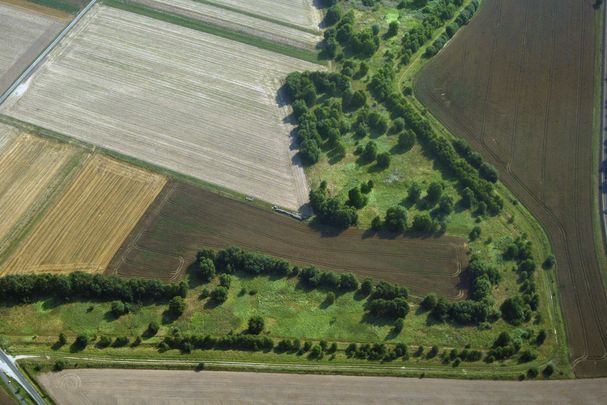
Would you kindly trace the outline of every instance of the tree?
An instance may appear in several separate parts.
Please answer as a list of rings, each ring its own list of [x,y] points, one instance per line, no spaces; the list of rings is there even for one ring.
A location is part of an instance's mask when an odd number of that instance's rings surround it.
[[[366,144],[362,153],[361,156],[362,159],[367,162],[371,162],[377,158],[377,146],[375,142],[371,141]]]
[[[438,299],[436,294],[432,293],[431,293],[427,295],[426,295],[422,301],[421,303],[421,307],[425,310],[431,310],[437,305]]]
[[[221,274],[219,277],[219,285],[226,288],[227,289],[229,289],[231,284],[231,276],[228,274]]]
[[[408,193],[407,199],[409,200],[409,201],[414,203],[418,201],[421,195],[422,190],[418,183],[414,182],[409,186]]]
[[[524,322],[526,318],[526,314],[527,310],[524,300],[518,295],[507,298],[502,304],[500,308],[502,315],[503,319],[510,323],[514,325],[518,325]]]
[[[347,204],[355,208],[360,209],[364,207],[367,203],[368,199],[361,191],[359,187],[355,187],[351,189],[350,189],[348,193],[349,198]]]
[[[218,304],[222,304],[223,303],[227,300],[228,296],[228,292],[227,288],[219,286],[220,287],[216,287],[213,291],[212,290],[210,296],[213,301]]]
[[[556,262],[556,259],[554,255],[552,254],[550,254],[545,260],[543,264],[543,268],[546,269],[551,269],[555,266]]]
[[[479,226],[475,226],[469,234],[469,238],[471,242],[472,241],[476,240],[480,237],[481,233],[481,229]]]
[[[58,372],[64,370],[66,365],[64,360],[60,359],[59,359],[57,360],[56,360],[53,366],[53,371]]]
[[[377,167],[381,169],[384,169],[390,166],[391,158],[390,159],[390,154],[386,152],[377,155]]]
[[[61,332],[58,337],[57,345],[60,347],[65,345],[67,343],[67,339],[66,335],[62,332]]]
[[[398,34],[399,24],[397,21],[393,21],[391,22],[390,22],[388,30],[386,34],[386,37],[392,37]]]
[[[260,334],[263,330],[265,325],[264,319],[260,316],[256,315],[256,316],[251,317],[248,322],[248,330],[247,328],[248,333],[256,335]]]
[[[444,195],[440,198],[439,203],[439,208],[440,212],[444,215],[448,215],[453,211],[454,207],[454,202],[452,197],[448,195]]]
[[[358,280],[354,274],[350,273],[345,273],[340,276],[339,287],[341,290],[346,291],[353,291],[357,289],[358,289],[359,284]]]
[[[407,225],[407,212],[404,207],[398,206],[388,208],[384,222],[386,227],[393,232],[402,232],[406,229]]]
[[[394,326],[394,332],[398,334],[399,333],[403,330],[404,326],[404,318],[399,318],[395,321]]]
[[[436,182],[432,182],[429,186],[427,190],[427,197],[426,197],[429,203],[433,205],[437,203],[442,195],[443,191],[443,187],[441,183]]]
[[[532,367],[527,371],[527,375],[528,377],[533,379],[537,377],[539,375],[539,371],[537,367]]]
[[[380,230],[382,225],[381,219],[379,216],[375,216],[377,217],[374,217],[371,223],[371,229],[375,231],[379,231]]]
[[[83,334],[79,334],[76,339],[74,343],[74,345],[77,349],[81,350],[85,349],[89,342],[89,339],[87,335]]]
[[[371,192],[374,187],[374,183],[373,180],[369,180],[365,183],[366,182],[361,183],[360,189],[362,193],[367,194]]]
[[[536,339],[536,345],[540,346],[541,345],[543,344],[547,337],[547,334],[545,330],[543,329],[539,331],[537,336]]]
[[[184,299],[181,297],[177,296],[172,298],[169,302],[168,309],[169,313],[175,317],[178,317],[182,315],[185,310],[186,305]]]
[[[121,301],[113,301],[111,305],[111,312],[114,317],[117,318],[130,312],[130,308],[129,308],[128,304],[125,303]]]
[[[147,335],[151,337],[151,336],[155,336],[158,332],[160,327],[159,328],[159,324],[155,321],[151,321],[148,326],[147,331]]]
[[[330,305],[334,304],[336,297],[335,298],[335,293],[331,291],[327,294],[326,298],[325,302],[326,300],[327,305]]]
[[[436,226],[431,217],[427,214],[419,214],[414,217],[411,228],[415,231],[421,233],[431,233],[436,230]]]
[[[200,271],[201,278],[202,278],[204,282],[209,282],[215,277],[216,271],[215,266],[213,260],[212,260],[208,258],[202,258],[199,263]]]
[[[410,150],[413,146],[415,142],[415,135],[412,131],[408,130],[399,134],[398,141],[398,146],[401,150],[405,151]]]
[[[331,26],[337,23],[342,17],[343,12],[341,7],[339,4],[335,4],[327,10],[325,17],[324,22],[326,26]]]
[[[548,378],[553,375],[554,371],[554,366],[551,364],[547,364],[542,373],[545,378]]]
[[[361,284],[359,290],[360,293],[364,296],[368,296],[371,292],[373,288],[373,283],[371,279],[369,278],[365,278]]]
[[[472,208],[475,203],[476,203],[476,199],[474,193],[470,188],[466,187],[462,192],[462,198],[461,202],[464,207],[468,209]]]

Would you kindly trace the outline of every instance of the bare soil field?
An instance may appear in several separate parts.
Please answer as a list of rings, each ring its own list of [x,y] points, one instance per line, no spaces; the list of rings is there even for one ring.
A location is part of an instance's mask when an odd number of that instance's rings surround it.
[[[399,283],[410,288],[414,294],[434,292],[453,298],[459,294],[459,270],[466,266],[466,258],[464,240],[448,237],[425,239],[405,238],[385,239],[353,228],[338,234],[326,228],[315,229],[302,222],[180,182],[170,182],[107,268],[108,272],[126,276],[138,276],[174,280],[183,276],[186,270],[195,260],[197,251],[204,247],[219,248],[235,245],[284,258],[300,265],[314,265],[324,269],[351,273]]]
[[[0,36],[2,43],[0,50],[0,93],[4,92],[22,72],[54,38],[67,23],[69,15],[42,7],[36,7],[24,1],[11,0],[6,2],[2,0],[0,4]]]
[[[206,181],[292,209],[298,209],[308,200],[308,188],[303,169],[296,161],[290,133],[293,127],[284,121],[289,111],[287,106],[281,104],[277,91],[287,74],[293,71],[319,68],[313,64],[161,21],[103,6],[95,6],[49,56],[49,60],[36,72],[24,94],[11,96],[3,106],[4,113],[34,124]]]
[[[201,2],[218,5],[274,20],[282,21],[308,29],[318,29],[322,19],[322,14],[316,6],[317,0],[281,0],[277,1],[269,0],[202,0]]]
[[[592,223],[593,202],[597,185],[591,180],[594,172],[592,134],[597,12],[593,9],[593,0],[570,0],[510,1],[486,0],[470,26],[460,31],[454,40],[421,71],[415,84],[416,96],[455,134],[465,138],[500,170],[501,180],[509,186],[545,227],[557,256],[559,288],[566,318],[569,344],[576,375],[586,377],[607,376],[607,303],[598,262]]]
[[[421,403],[444,404],[521,404],[540,403],[563,404],[604,404],[607,399],[606,379],[519,382],[507,381],[485,381],[434,379],[428,378],[420,379],[389,377],[373,377],[279,374],[248,372],[143,370],[95,369],[79,369],[39,375],[38,381],[55,402],[65,405],[110,404],[192,404],[261,403],[318,404]]]
[[[314,50],[317,44],[322,40],[321,36],[255,17],[193,0],[134,0],[133,3],[140,4],[159,10],[195,19],[207,23],[250,35],[281,43],[303,49]]]
[[[81,157],[74,148],[67,145],[49,142],[26,134],[21,134],[12,143],[0,148],[0,210],[2,217],[0,224],[0,259],[8,249],[43,206],[47,204],[47,201],[63,183],[69,173]],[[17,131],[8,126],[0,125],[0,144],[4,138],[15,137]]]
[[[50,209],[8,260],[2,270],[2,274],[49,272],[69,272],[77,270],[92,272],[103,272],[112,257],[165,184],[164,178],[95,154],[88,161],[56,204]]]

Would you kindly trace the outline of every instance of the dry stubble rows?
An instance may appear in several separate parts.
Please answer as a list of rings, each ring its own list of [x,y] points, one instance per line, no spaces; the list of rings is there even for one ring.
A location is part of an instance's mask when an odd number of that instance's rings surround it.
[[[95,154],[89,160],[70,185],[60,199],[44,216],[5,264],[2,274],[53,272],[65,273],[77,270],[92,272],[102,272],[147,208],[153,201],[165,184],[164,178]]]
[[[279,106],[277,90],[288,73],[297,70],[316,69],[317,65],[160,21],[111,8],[96,6],[51,54],[50,59],[34,76],[27,91],[21,96],[13,95],[2,108],[5,114],[207,181],[289,208],[297,209],[307,201],[308,188],[303,168],[294,163],[295,151],[291,149],[290,125],[283,122],[288,112],[287,106]]]

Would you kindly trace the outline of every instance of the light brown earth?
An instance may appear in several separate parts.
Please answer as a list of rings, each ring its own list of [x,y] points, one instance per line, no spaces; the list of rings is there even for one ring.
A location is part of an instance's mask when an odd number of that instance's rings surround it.
[[[7,139],[12,139],[12,142],[0,147],[0,211],[2,218],[0,222],[0,258],[40,209],[60,186],[70,170],[70,163],[79,159],[76,149],[67,145],[50,142],[27,134],[17,135],[18,131],[10,127],[0,124],[0,144],[5,144]]]
[[[51,54],[48,61],[36,72],[24,94],[10,98],[2,107],[3,113],[76,138],[288,208],[297,209],[308,201],[308,188],[303,169],[295,160],[295,150],[291,150],[291,125],[284,123],[289,107],[280,104],[277,90],[288,73],[298,70],[317,69],[317,65],[172,24],[108,7],[95,6]]]
[[[95,154],[89,160],[70,185],[57,203],[50,209],[8,260],[2,270],[2,274],[53,272],[65,273],[78,270],[94,273],[104,271],[112,257],[165,184],[164,178]]]
[[[607,402],[607,379],[521,382],[423,379],[380,377],[334,376],[207,371],[129,370],[107,369],[80,369],[40,375],[38,381],[56,402],[63,405],[112,404],[230,404],[234,403],[281,404],[389,404],[393,403],[434,404],[603,404]]]
[[[205,3],[215,4],[268,18],[285,22],[309,29],[318,29],[322,19],[322,14],[319,9],[314,6],[317,0],[282,0],[278,1],[272,0],[204,0]]]
[[[314,50],[322,38],[321,36],[272,22],[193,0],[133,0],[132,2],[193,19],[239,32],[303,49]]]
[[[57,12],[47,13],[48,9],[44,7],[30,7],[29,3],[23,1],[13,0],[8,1],[2,0],[0,4],[0,93],[4,92],[61,30],[67,23],[67,15]]]

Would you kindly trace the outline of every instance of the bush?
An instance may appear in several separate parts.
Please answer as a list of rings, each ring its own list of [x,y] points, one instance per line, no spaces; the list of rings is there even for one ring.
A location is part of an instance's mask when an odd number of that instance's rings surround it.
[[[263,330],[265,325],[264,319],[260,316],[254,316],[249,319],[248,324],[248,330],[247,328],[248,333],[256,335],[260,334]]]
[[[400,333],[404,328],[404,318],[399,318],[395,321],[394,325],[394,329],[393,327],[395,333]]]
[[[361,284],[359,290],[360,294],[364,296],[368,296],[371,292],[373,288],[373,283],[371,279],[369,278],[365,278]]]
[[[534,379],[535,378],[539,375],[539,371],[537,367],[531,367],[527,372],[527,377]]]
[[[385,152],[377,155],[377,167],[381,169],[384,169],[389,167],[390,166],[391,158],[389,153]]]
[[[437,305],[438,299],[436,294],[433,293],[427,294],[421,303],[421,307],[425,310],[431,310]]]
[[[111,342],[111,338],[107,336],[101,336],[99,340],[96,345],[97,345],[98,348],[102,349],[107,347],[110,346]]]
[[[172,316],[177,317],[181,316],[185,310],[186,306],[185,302],[183,298],[179,296],[177,296],[172,298],[169,302],[168,309],[169,312]]]
[[[325,302],[326,300],[327,305],[331,305],[334,304],[336,297],[335,298],[335,293],[331,292],[329,292],[326,297]]]
[[[478,239],[480,237],[481,233],[481,229],[479,226],[475,226],[471,231],[469,235],[469,237],[470,241],[474,241]]]
[[[544,369],[542,372],[543,376],[546,378],[548,378],[553,375],[554,371],[554,367],[552,364],[548,364]]]
[[[227,288],[220,286],[211,291],[210,298],[217,304],[221,304],[225,302],[227,300],[228,296],[228,292]]]
[[[226,288],[227,289],[229,289],[231,284],[231,276],[228,274],[221,274],[219,277],[219,285]]]
[[[201,277],[204,282],[209,282],[215,277],[216,271],[214,263],[211,259],[205,257],[200,260],[199,264]]]
[[[63,346],[67,343],[67,339],[66,335],[62,332],[61,332],[58,337],[57,344],[59,347]]]
[[[116,318],[118,318],[123,315],[128,314],[130,311],[129,305],[121,301],[113,301],[111,305],[111,311],[112,315]]]
[[[433,205],[437,203],[441,197],[443,192],[443,186],[442,184],[437,182],[432,182],[429,186],[427,190],[427,194],[426,198],[429,203]]]
[[[88,336],[84,334],[79,334],[81,335],[78,335],[74,343],[74,345],[77,349],[82,350],[88,345],[89,341],[89,340]]]
[[[125,336],[121,336],[116,338],[113,344],[113,347],[122,347],[127,346],[129,342],[129,338]]]
[[[384,223],[387,229],[393,232],[402,232],[406,229],[407,225],[407,212],[404,207],[398,206],[388,208],[385,219]]]
[[[65,361],[61,359],[57,359],[59,360],[56,360],[53,366],[53,371],[58,372],[59,372],[65,369],[66,365]]]

